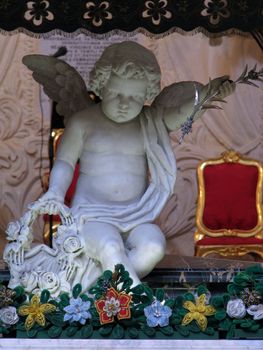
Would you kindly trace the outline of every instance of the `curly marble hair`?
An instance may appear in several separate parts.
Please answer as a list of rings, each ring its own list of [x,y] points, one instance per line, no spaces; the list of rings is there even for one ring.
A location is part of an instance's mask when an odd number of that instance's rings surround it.
[[[146,100],[150,101],[160,93],[160,82],[161,74],[159,65],[153,53],[136,42],[128,41],[124,41],[124,42],[113,44],[106,48],[90,73],[90,87],[93,92],[101,98],[101,92],[110,77],[111,73],[113,73],[122,78],[129,79],[129,78],[136,79],[147,79],[148,83],[146,95]]]

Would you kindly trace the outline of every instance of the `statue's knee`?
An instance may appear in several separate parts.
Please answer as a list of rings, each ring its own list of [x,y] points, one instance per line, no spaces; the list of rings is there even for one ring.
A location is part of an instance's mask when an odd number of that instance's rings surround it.
[[[149,242],[147,248],[147,254],[152,258],[157,261],[159,261],[164,257],[165,251],[166,246],[164,242],[156,241],[151,241],[153,242]]]
[[[116,239],[108,239],[104,244],[102,248],[103,255],[110,257],[112,257],[118,255],[122,252],[123,252],[124,248],[123,249],[123,244],[120,240]]]

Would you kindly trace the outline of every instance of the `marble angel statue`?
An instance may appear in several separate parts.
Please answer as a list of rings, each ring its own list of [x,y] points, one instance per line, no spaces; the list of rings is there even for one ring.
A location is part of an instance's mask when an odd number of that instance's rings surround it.
[[[51,172],[48,191],[37,201],[31,204],[29,212],[18,222],[10,224],[7,231],[9,241],[4,256],[9,265],[12,277],[10,283],[12,287],[21,283],[30,290],[48,286],[48,282],[42,282],[44,275],[56,290],[66,291],[76,283],[81,283],[84,289],[89,288],[104,270],[113,270],[115,265],[119,263],[123,264],[133,280],[134,285],[140,283],[140,279],[151,271],[164,255],[166,243],[164,235],[158,226],[153,223],[174,191],[176,175],[176,164],[169,140],[169,132],[179,129],[192,114],[194,120],[201,115],[200,110],[193,115],[193,107],[206,96],[208,89],[214,93],[215,98],[220,99],[234,92],[235,86],[226,76],[212,80],[206,86],[193,82],[183,82],[169,86],[160,93],[160,69],[155,57],[149,50],[134,42],[125,41],[107,47],[90,73],[90,88],[102,101],[97,104],[90,100],[85,84],[77,71],[60,59],[42,55],[31,55],[24,57],[23,61],[33,72],[33,78],[44,86],[44,90],[50,98],[57,102],[57,112],[65,117],[66,127],[57,151],[55,163]],[[63,222],[53,240],[52,249],[42,244],[31,248],[31,224],[37,214],[41,213],[60,214]],[[64,206],[64,198],[73,176],[75,165],[79,159],[80,165],[80,172],[75,194],[70,209]],[[154,101],[151,105],[147,107],[144,103]],[[22,230],[27,238],[21,239]]]

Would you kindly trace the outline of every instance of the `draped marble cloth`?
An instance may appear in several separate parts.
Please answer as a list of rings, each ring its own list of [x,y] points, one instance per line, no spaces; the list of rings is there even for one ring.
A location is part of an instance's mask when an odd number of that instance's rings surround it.
[[[134,203],[127,205],[121,205],[93,204],[91,203],[76,205],[71,208],[74,216],[78,221],[80,225],[88,221],[96,221],[109,223],[119,228],[121,232],[126,232],[141,224],[154,221],[161,211],[169,198],[173,192],[176,178],[176,163],[169,139],[168,133],[163,121],[163,112],[162,108],[148,107],[145,106],[140,116],[140,122],[142,130],[144,145],[150,176],[150,182],[143,196]]]

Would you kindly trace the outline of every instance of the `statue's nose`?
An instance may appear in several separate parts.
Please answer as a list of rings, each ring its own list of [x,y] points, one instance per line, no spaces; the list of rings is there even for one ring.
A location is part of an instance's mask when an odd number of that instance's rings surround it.
[[[128,107],[129,103],[129,98],[125,96],[120,96],[119,99],[119,106],[122,108]]]

